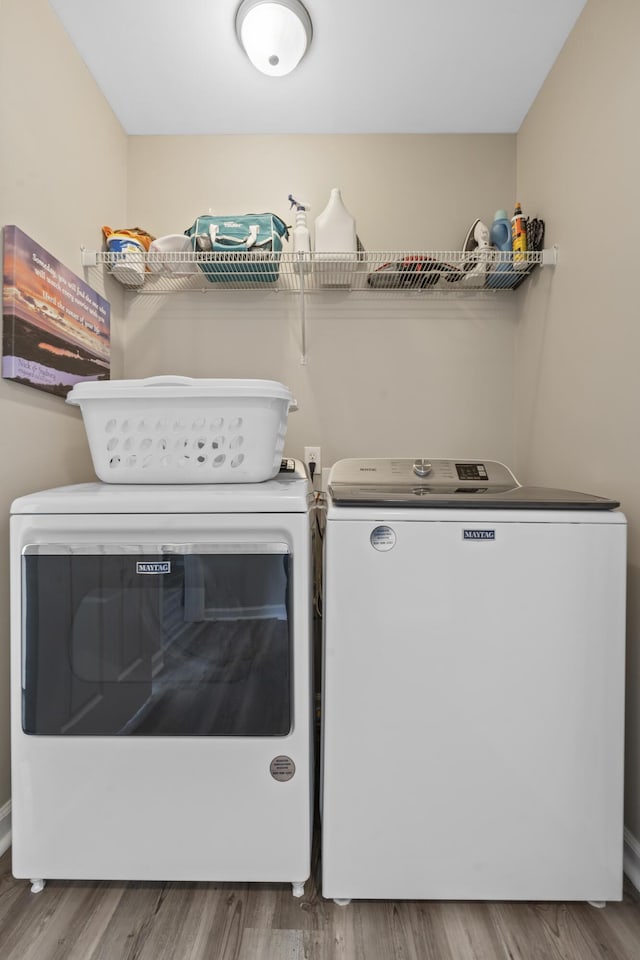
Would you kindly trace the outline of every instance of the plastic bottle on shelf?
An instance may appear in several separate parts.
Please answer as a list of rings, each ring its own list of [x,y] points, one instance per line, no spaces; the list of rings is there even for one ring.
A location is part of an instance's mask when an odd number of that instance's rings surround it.
[[[311,249],[311,242],[310,233],[307,222],[307,211],[310,207],[297,200],[290,194],[288,198],[292,207],[296,207],[296,222],[292,232],[293,242],[293,249],[296,254],[310,255]],[[302,262],[299,267],[305,274],[310,270],[310,256],[302,257]]]
[[[496,211],[490,230],[490,242],[496,249],[502,252],[510,252],[512,249],[512,229],[511,222],[505,209],[501,209]]]
[[[512,246],[513,252],[513,264],[515,270],[522,270],[527,268],[526,258],[527,244],[526,219],[523,215],[519,201],[515,206],[514,214],[511,220]]]
[[[512,250],[512,223],[505,209],[499,209],[495,213],[490,230],[490,242],[500,253],[511,254]],[[497,262],[490,271],[487,278],[487,286],[491,288],[511,288],[518,279],[514,273],[512,258],[508,256],[504,257],[496,257]]]
[[[356,222],[344,205],[339,188],[332,188],[327,206],[315,220],[315,255],[316,269],[324,286],[350,286],[357,263],[357,245]]]

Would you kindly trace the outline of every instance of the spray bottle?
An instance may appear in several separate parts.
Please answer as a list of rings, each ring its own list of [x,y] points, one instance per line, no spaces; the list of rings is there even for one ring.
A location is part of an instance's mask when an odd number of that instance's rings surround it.
[[[515,270],[523,270],[527,268],[526,258],[527,244],[526,219],[523,215],[520,203],[518,201],[515,206],[514,214],[511,220],[513,259],[513,265]]]
[[[307,212],[309,206],[298,201],[291,194],[287,197],[292,207],[296,207],[296,221],[295,226],[292,232],[293,238],[293,248],[295,253],[310,253],[311,249],[310,233],[307,223]]]

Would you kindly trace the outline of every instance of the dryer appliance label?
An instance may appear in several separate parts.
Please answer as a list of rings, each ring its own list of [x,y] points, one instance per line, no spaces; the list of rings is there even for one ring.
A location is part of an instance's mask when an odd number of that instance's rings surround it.
[[[463,529],[463,540],[472,540],[476,541],[481,540],[495,540],[496,536],[495,529]]]
[[[136,574],[148,574],[161,575],[171,573],[171,561],[138,561],[136,564]]]
[[[285,755],[280,755],[273,758],[270,764],[270,771],[271,775],[276,781],[283,782],[287,782],[294,776],[296,768],[293,759]]]

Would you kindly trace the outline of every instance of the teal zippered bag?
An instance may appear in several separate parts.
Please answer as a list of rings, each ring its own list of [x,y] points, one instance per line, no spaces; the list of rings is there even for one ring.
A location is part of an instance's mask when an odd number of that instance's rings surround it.
[[[273,283],[278,279],[280,254],[283,239],[288,239],[289,233],[287,225],[276,215],[269,213],[225,217],[208,215],[199,216],[192,226],[184,232],[191,238],[194,251],[202,255],[197,258],[198,265],[210,282],[226,283]]]

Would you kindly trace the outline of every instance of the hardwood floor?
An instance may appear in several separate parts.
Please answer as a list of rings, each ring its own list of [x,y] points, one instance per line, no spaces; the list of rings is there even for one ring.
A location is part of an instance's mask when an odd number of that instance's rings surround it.
[[[11,877],[10,850],[0,860],[0,960],[597,960],[637,960],[640,956],[640,896],[627,882],[624,901],[599,910],[585,904],[479,903],[415,901],[356,901],[343,908],[323,899],[318,892],[318,862],[316,853],[313,873],[300,900],[293,898],[290,885],[274,884],[86,882],[48,881],[43,893],[32,895],[29,882]]]

